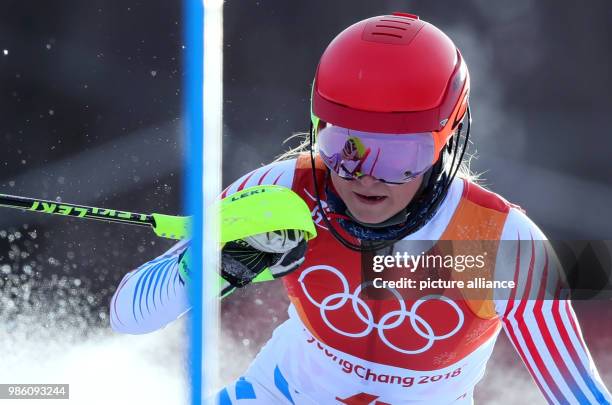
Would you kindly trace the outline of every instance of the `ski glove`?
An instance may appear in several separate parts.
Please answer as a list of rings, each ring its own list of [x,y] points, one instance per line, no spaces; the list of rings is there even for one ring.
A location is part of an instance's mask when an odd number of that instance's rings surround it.
[[[248,284],[265,269],[269,270],[273,278],[279,278],[298,268],[304,262],[307,245],[303,231],[297,230],[281,230],[258,234],[234,241],[226,243],[222,251],[221,268],[221,276],[234,287],[242,287]]]

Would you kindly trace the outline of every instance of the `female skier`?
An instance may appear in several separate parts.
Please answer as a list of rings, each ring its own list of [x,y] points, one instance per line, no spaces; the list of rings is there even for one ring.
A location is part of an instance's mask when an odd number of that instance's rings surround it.
[[[546,238],[519,207],[457,175],[470,132],[469,90],[470,82],[467,65],[451,40],[437,28],[412,14],[396,13],[362,20],[340,33],[324,51],[316,72],[311,99],[311,152],[267,165],[240,178],[222,193],[223,200],[256,185],[278,185],[292,190],[307,204],[319,236],[307,241],[303,230],[287,229],[253,235],[224,245],[221,274],[228,288],[241,287],[265,271],[282,278],[291,301],[288,320],[279,326],[244,375],[217,395],[220,404],[472,404],[473,389],[483,375],[499,331],[503,328],[547,401],[556,404],[609,404],[612,398],[600,378],[583,339],[569,300],[548,293],[559,281],[552,254],[544,243]],[[402,244],[420,241],[476,241],[482,247],[484,241],[496,241],[490,274],[493,280],[513,280],[515,287],[505,291],[482,288],[480,296],[444,296],[427,290],[422,297],[408,298],[396,288],[385,287],[388,297],[380,300],[361,293],[372,284],[362,278],[362,265],[370,253],[396,253]],[[117,332],[144,333],[161,328],[189,309],[185,285],[188,280],[182,261],[189,242],[180,242],[172,250],[125,276],[111,302],[111,325]]]

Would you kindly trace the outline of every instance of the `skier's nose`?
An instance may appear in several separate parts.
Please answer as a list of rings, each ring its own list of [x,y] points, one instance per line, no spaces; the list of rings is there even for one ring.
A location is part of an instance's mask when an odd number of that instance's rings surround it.
[[[362,186],[366,187],[370,187],[379,182],[375,177],[369,175],[365,175],[360,177],[359,176],[358,180]]]

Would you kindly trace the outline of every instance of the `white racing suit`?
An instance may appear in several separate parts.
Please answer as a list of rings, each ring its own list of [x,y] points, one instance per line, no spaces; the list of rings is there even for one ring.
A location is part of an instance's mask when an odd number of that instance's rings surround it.
[[[363,286],[360,254],[346,248],[333,238],[322,219],[316,201],[309,159],[303,156],[297,159],[270,164],[246,175],[228,187],[222,197],[258,184],[275,184],[292,188],[310,207],[319,236],[309,242],[305,262],[296,270],[283,278],[291,302],[288,320],[278,327],[244,375],[218,394],[219,404],[471,404],[474,387],[482,377],[500,329],[504,329],[546,400],[556,404],[611,404],[611,396],[602,382],[584,341],[570,301],[561,297],[546,299],[547,288],[559,281],[553,266],[554,258],[544,244],[545,237],[520,209],[497,195],[462,179],[456,179],[435,216],[421,229],[404,239],[414,241],[467,240],[506,241],[497,245],[492,258],[491,277],[497,280],[513,280],[515,288],[503,291],[485,291],[484,299],[449,298],[430,294],[415,300],[406,300],[395,291],[391,300],[366,299],[360,293]],[[126,276],[111,302],[111,325],[117,332],[144,333],[163,327],[189,308],[185,287],[177,273],[177,257],[185,247],[184,243]],[[317,173],[320,197],[325,198],[325,168],[318,164]]]

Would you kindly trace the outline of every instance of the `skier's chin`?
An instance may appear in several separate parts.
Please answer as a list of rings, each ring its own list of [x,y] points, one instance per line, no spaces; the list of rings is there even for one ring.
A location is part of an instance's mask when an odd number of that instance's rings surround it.
[[[347,207],[353,217],[363,224],[379,224],[391,218],[396,212],[391,211],[388,206],[388,202],[384,201],[374,204],[368,204],[367,202],[355,201],[350,202],[346,201]]]
[[[366,224],[379,224],[389,219],[406,207],[412,199],[420,186],[423,176],[419,176],[415,181],[399,185],[392,186],[373,179],[368,176],[355,180],[347,180],[341,178],[332,171],[331,176],[333,187],[337,193],[346,205],[352,216],[359,221]]]

